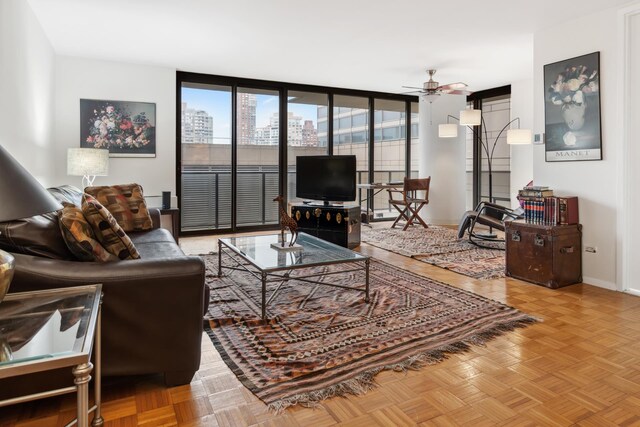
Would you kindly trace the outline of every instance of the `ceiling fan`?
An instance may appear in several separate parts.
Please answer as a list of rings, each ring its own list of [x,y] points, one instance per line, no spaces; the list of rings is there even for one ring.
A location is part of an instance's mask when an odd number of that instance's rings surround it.
[[[424,83],[422,88],[407,86],[402,86],[403,88],[414,89],[413,91],[405,92],[407,94],[419,94],[424,95],[429,102],[433,102],[435,100],[442,94],[465,95],[471,95],[473,92],[466,90],[467,84],[461,82],[439,85],[439,82],[432,80],[437,70],[433,69],[428,69],[427,71],[429,75],[429,80]]]

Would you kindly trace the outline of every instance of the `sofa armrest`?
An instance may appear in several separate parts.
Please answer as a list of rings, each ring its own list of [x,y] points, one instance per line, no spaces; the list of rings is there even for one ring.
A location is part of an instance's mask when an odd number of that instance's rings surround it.
[[[127,260],[108,263],[99,263],[55,260],[26,255],[16,254],[16,271],[9,292],[15,292],[66,287],[84,284],[103,283],[103,355],[105,375],[126,375],[165,372],[195,372],[199,368],[203,317],[203,308],[205,304],[205,265],[200,257],[188,256],[154,259]]]
[[[156,208],[148,208],[148,210],[152,220],[153,229],[156,229],[161,227],[161,214],[160,209]]]

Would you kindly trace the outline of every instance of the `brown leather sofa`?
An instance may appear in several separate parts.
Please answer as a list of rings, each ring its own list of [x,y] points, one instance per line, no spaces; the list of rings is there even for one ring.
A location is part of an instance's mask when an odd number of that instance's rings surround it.
[[[156,209],[150,209],[154,227],[151,231],[128,233],[141,256],[140,260],[127,260],[104,263],[76,261],[65,255],[61,234],[56,233],[57,215],[49,214],[10,223],[0,224],[0,248],[12,252],[16,259],[16,273],[9,292],[29,291],[94,283],[103,283],[102,328],[102,357],[103,375],[110,376],[163,373],[166,384],[171,386],[189,383],[200,364],[203,312],[209,297],[205,284],[205,267],[201,257],[185,255],[167,230],[160,228],[160,212]],[[81,191],[72,187],[65,186],[48,190],[59,199],[79,204]]]

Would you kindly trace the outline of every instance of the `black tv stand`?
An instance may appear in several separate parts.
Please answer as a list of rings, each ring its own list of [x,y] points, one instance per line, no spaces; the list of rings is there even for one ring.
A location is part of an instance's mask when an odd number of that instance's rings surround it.
[[[361,221],[360,206],[356,205],[331,205],[327,202],[323,203],[312,204],[304,203],[293,204],[291,208],[291,215],[298,225],[298,230],[344,247],[354,248],[360,245],[360,228]]]

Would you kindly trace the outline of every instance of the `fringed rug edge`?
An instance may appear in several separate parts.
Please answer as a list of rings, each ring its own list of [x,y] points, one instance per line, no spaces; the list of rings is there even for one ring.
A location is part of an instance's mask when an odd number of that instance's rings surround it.
[[[367,370],[354,377],[321,389],[306,393],[298,394],[277,400],[267,404],[269,410],[277,414],[281,413],[291,406],[298,405],[306,407],[315,407],[325,400],[334,397],[345,397],[349,395],[361,396],[379,386],[375,381],[375,376],[382,371],[391,370],[398,372],[405,372],[409,370],[417,370],[425,366],[436,364],[445,360],[451,355],[470,351],[472,345],[484,346],[489,341],[515,329],[526,327],[543,320],[524,314],[520,319],[512,320],[496,325],[490,329],[473,335],[464,340],[428,351],[409,356],[403,362],[381,366]]]

